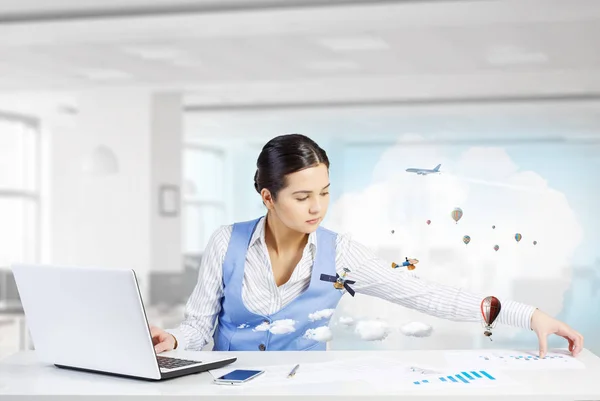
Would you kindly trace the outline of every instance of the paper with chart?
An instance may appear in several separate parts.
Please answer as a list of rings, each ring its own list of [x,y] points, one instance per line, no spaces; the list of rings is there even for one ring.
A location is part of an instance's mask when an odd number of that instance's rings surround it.
[[[539,358],[539,350],[529,351],[499,350],[470,350],[468,351],[445,351],[445,357],[448,363],[453,366],[467,366],[485,369],[541,370],[552,369],[582,369],[586,366],[575,357],[571,356],[568,351],[557,350],[548,352],[544,358]]]
[[[470,388],[495,386],[511,384],[511,380],[493,371],[443,371],[434,367],[401,363],[394,359],[377,357],[364,357],[338,361],[331,361],[319,363],[301,363],[296,375],[292,378],[287,378],[288,374],[294,366],[293,362],[285,365],[265,366],[241,366],[224,368],[210,371],[215,378],[236,369],[256,369],[265,370],[264,374],[245,384],[245,386],[277,386],[308,385],[322,383],[359,382],[367,382],[375,388],[384,391],[388,389],[427,389],[444,388],[454,384],[454,388],[466,386]]]
[[[491,370],[465,369],[463,370],[448,370],[443,374],[430,374],[412,382],[412,388],[443,390],[460,388],[465,389],[487,387],[506,386],[518,384],[513,380],[500,372]]]

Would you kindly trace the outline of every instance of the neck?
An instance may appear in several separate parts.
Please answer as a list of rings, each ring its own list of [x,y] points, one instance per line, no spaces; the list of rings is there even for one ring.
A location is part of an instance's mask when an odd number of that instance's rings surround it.
[[[308,234],[307,234],[293,230],[283,224],[279,218],[269,210],[266,217],[265,228],[265,241],[268,247],[273,250],[277,254],[295,252],[305,247],[308,240]]]

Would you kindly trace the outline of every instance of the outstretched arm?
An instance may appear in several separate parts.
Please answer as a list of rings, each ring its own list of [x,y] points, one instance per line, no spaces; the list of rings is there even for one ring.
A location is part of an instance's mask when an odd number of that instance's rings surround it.
[[[351,271],[349,278],[357,282],[352,286],[357,293],[373,296],[437,317],[457,321],[482,321],[480,308],[481,302],[486,295],[469,292],[459,288],[421,279],[415,271],[409,271],[391,268],[391,264],[387,263],[377,256],[367,247],[351,239],[347,236],[341,235],[338,239],[338,259],[337,268],[348,267]],[[531,329],[531,318],[536,308],[532,306],[507,299],[500,299],[502,306],[501,312],[497,319],[498,323],[524,328]]]
[[[351,270],[351,279],[357,282],[352,286],[356,292],[381,298],[418,311],[441,318],[457,321],[482,321],[480,306],[486,295],[473,293],[454,287],[420,279],[414,271],[397,271],[378,257],[367,247],[350,239],[346,236],[338,236],[336,268],[340,271],[345,266]],[[540,357],[544,357],[547,351],[547,338],[551,333],[567,339],[569,349],[574,356],[578,355],[583,348],[583,336],[565,323],[557,320],[532,306],[507,299],[499,298],[502,306],[496,322],[535,331],[539,341]]]

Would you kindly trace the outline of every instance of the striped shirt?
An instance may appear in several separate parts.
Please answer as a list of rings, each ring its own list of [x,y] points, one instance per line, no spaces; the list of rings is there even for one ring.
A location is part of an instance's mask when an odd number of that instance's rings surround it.
[[[365,246],[352,240],[348,234],[338,234],[336,242],[336,271],[341,275],[345,266],[349,269],[348,278],[357,282],[352,286],[356,293],[374,296],[436,317],[457,321],[482,321],[480,306],[485,295],[471,293],[458,288],[420,279],[414,270],[392,269],[390,265]],[[278,287],[275,281],[265,240],[265,217],[259,221],[251,239],[246,256],[242,289],[242,301],[251,312],[261,315],[274,314],[298,297],[309,286],[317,244],[315,231],[310,234],[300,260],[287,283]],[[166,330],[177,338],[179,349],[200,350],[211,341],[215,322],[221,310],[221,299],[223,295],[222,267],[232,232],[232,225],[225,225],[216,230],[210,238],[201,262],[197,284],[185,307],[184,320],[177,329]],[[510,300],[500,299],[502,306],[501,312],[497,318],[498,323],[529,329],[534,307]]]

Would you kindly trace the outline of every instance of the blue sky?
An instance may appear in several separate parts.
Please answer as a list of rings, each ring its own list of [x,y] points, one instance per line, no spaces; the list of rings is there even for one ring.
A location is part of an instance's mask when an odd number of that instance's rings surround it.
[[[500,143],[496,145],[506,150],[521,170],[532,170],[548,181],[548,186],[565,194],[570,206],[575,212],[584,230],[584,239],[573,258],[573,263],[579,265],[589,265],[600,256],[600,251],[596,245],[600,237],[600,209],[596,206],[600,204],[600,191],[597,184],[600,180],[600,157],[594,157],[585,144],[567,143],[543,143],[539,144],[529,143],[510,145]],[[374,168],[388,146],[383,145],[363,147],[352,151],[356,153],[356,163],[348,162],[337,149],[327,148],[332,163],[331,180],[336,188],[332,189],[332,204],[342,195],[342,186],[344,191],[360,191],[373,183],[372,173]],[[445,146],[444,150],[446,157],[457,158],[470,146]],[[400,159],[397,167],[403,171],[407,167],[433,168],[435,166],[407,166]],[[552,220],[552,214],[550,210],[547,217]],[[485,146],[494,146],[492,143]]]

